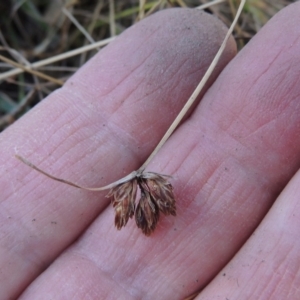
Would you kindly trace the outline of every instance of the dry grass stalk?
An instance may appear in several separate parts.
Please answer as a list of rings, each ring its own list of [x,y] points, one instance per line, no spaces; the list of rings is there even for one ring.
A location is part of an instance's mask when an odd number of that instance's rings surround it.
[[[116,38],[114,37],[110,37],[112,38],[105,39],[90,45],[87,45],[77,49],[69,51],[65,53],[54,56],[31,64],[31,68],[33,69],[42,67],[71,57],[96,49],[100,47],[102,47],[108,44]],[[20,74],[27,70],[25,70],[21,68],[17,68],[0,74],[0,80],[3,80],[16,75]]]
[[[225,37],[223,42],[208,69],[202,79],[189,99],[157,146],[142,166],[138,170],[133,172],[121,179],[104,187],[94,188],[83,187],[71,182],[54,176],[40,169],[24,158],[18,155],[15,156],[24,163],[32,168],[54,180],[82,189],[93,191],[100,191],[108,189],[110,190],[107,196],[113,198],[112,203],[115,210],[115,225],[119,230],[126,225],[129,219],[135,215],[135,220],[137,225],[147,237],[156,229],[159,218],[161,212],[167,215],[176,215],[176,204],[172,186],[167,179],[169,176],[151,172],[143,172],[151,160],[171,135],[183,118],[186,113],[192,105],[208,80],[219,60],[225,48],[227,42],[235,26],[245,4],[246,0],[241,0],[237,13]],[[139,187],[141,196],[136,206],[137,191]]]
[[[27,72],[42,78],[54,83],[61,86],[65,83],[63,81],[59,80],[48,75],[42,73],[38,71],[30,69],[31,68],[22,65],[12,60],[7,58],[0,54],[0,60],[1,60],[13,66],[21,69]]]

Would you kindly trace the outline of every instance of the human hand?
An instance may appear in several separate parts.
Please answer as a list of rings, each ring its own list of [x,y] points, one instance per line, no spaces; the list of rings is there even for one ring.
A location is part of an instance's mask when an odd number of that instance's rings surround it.
[[[231,299],[261,298],[266,299],[297,299],[299,275],[298,213],[299,175],[293,176],[300,164],[299,86],[300,34],[297,18],[300,10],[299,1],[281,12],[230,62],[217,79],[217,74],[234,55],[235,47],[231,39],[211,82],[215,81],[191,116],[182,124],[149,165],[149,170],[171,175],[177,202],[177,217],[162,217],[155,232],[149,237],[144,237],[131,219],[120,232],[113,227],[113,210],[104,194],[87,192],[52,181],[17,161],[12,155],[17,152],[53,174],[89,186],[101,186],[120,178],[138,167],[145,160],[166,130],[201,78],[217,50],[226,31],[220,24],[198,11],[184,10],[172,10],[157,14],[134,26],[96,56],[66,83],[64,87],[51,95],[0,136],[1,157],[0,250],[0,283],[1,299],[12,299],[23,293],[20,299],[181,299],[205,287],[198,299],[216,299],[220,296]],[[290,179],[291,181],[282,194],[275,199]]]

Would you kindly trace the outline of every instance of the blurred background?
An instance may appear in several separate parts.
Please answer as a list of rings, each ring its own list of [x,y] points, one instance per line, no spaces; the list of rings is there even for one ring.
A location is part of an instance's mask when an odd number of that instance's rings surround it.
[[[0,2],[0,131],[2,131],[50,93],[61,86],[71,75],[93,55],[117,36],[133,24],[157,11],[174,7],[189,7],[195,9],[202,9],[218,17],[229,27],[235,15],[239,2],[235,0],[217,0],[213,1],[197,0],[51,0],[6,0]],[[251,39],[272,16],[289,4],[296,1],[280,0],[248,0],[234,32],[234,36],[240,50]]]

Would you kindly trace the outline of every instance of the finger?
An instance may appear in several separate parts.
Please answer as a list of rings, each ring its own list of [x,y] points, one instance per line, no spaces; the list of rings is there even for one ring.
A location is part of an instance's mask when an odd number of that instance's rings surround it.
[[[299,116],[300,110],[298,98],[300,93],[299,76],[299,27],[294,20],[298,16],[300,7],[299,3],[281,11],[225,69],[211,87],[190,119],[177,130],[149,167],[151,171],[172,175],[178,208],[178,217],[163,218],[153,236],[145,239],[131,221],[121,232],[116,232],[110,223],[112,211],[108,210],[97,219],[82,238],[54,263],[26,292],[23,299],[29,299],[42,293],[48,293],[55,299],[62,291],[70,298],[81,299],[83,295],[106,294],[114,285],[122,297],[158,299],[181,299],[206,285],[235,254],[264,216],[281,190],[300,164]],[[102,278],[106,283],[101,286]]]
[[[299,257],[300,245],[299,233],[300,219],[300,206],[299,202],[300,190],[300,172],[298,172],[277,200],[274,205],[261,224],[251,237],[239,252],[233,259],[219,274],[213,281],[201,294],[197,299],[216,299],[222,295],[223,298],[234,299],[299,299],[300,295],[299,288],[300,275],[299,274],[299,265],[300,261]]]
[[[206,14],[197,11],[176,9],[157,14],[135,25],[90,61],[59,90],[51,95],[24,117],[1,135],[1,183],[2,196],[0,205],[1,243],[0,267],[4,271],[0,273],[0,287],[2,298],[15,298],[31,280],[46,268],[51,261],[81,233],[104,208],[108,202],[103,193],[89,193],[54,182],[23,165],[12,156],[16,153],[25,156],[40,167],[54,174],[86,186],[100,186],[122,177],[138,166],[147,156],[157,143],[201,78],[218,49],[226,32],[225,27],[217,20]],[[235,43],[231,40],[224,55],[217,74],[235,53]],[[113,227],[111,218],[108,223]]]

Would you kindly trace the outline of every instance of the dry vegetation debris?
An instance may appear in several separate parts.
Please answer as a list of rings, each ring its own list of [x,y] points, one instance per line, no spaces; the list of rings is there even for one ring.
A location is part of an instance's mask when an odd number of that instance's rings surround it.
[[[0,2],[0,125],[0,130],[4,129],[46,96],[58,87],[103,46],[110,42],[114,37],[136,22],[159,10],[175,7],[185,7],[196,8],[200,6],[208,12],[214,14],[229,26],[234,18],[239,1],[233,0],[216,0],[212,1],[200,0],[133,0],[129,1],[103,0],[55,0],[51,1],[41,0],[12,0]],[[240,50],[274,14],[293,1],[283,0],[271,1],[248,0],[234,33]]]

